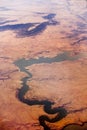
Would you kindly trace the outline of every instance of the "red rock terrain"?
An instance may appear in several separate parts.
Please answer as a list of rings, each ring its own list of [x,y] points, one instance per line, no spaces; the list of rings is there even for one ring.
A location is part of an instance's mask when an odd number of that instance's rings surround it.
[[[73,0],[64,0],[60,1],[56,0],[46,1],[39,1],[35,0],[32,2],[21,0],[23,1],[8,2],[0,0],[0,9],[0,130],[47,130],[41,123],[39,120],[40,117],[44,115],[51,120],[51,119],[55,119],[58,114],[61,115],[56,109],[61,108],[66,112],[64,117],[53,122],[44,120],[45,125],[51,130],[87,130],[87,93],[87,16],[86,0],[77,1]],[[22,90],[23,84],[23,78],[28,77],[26,84],[30,89],[22,96],[30,102],[36,100],[40,103],[37,104],[29,105],[29,103],[25,103],[18,98],[18,96]],[[48,107],[51,102],[51,110],[57,111],[53,114],[49,114],[49,112],[45,111],[44,107]],[[20,69],[19,61],[21,61],[21,66],[24,68]],[[34,63],[30,63],[30,59],[33,59]],[[48,106],[46,103],[42,103],[44,101],[48,101]],[[24,66],[25,62],[28,63],[28,60],[29,64]],[[18,65],[14,63],[17,61]],[[39,59],[42,57],[42,61]],[[24,58],[24,64],[22,61]],[[30,74],[32,76],[29,78]]]

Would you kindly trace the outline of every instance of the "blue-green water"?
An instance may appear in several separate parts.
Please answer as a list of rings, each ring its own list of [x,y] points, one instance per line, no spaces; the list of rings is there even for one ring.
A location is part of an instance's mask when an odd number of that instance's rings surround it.
[[[30,82],[31,77],[32,79],[32,74],[25,68],[28,66],[30,66],[34,64],[49,63],[49,64],[57,62],[68,61],[78,60],[81,56],[82,55],[77,55],[72,57],[70,56],[71,52],[65,52],[63,53],[62,53],[52,58],[47,58],[41,57],[38,59],[30,59],[28,60],[24,59],[20,59],[14,62],[15,65],[19,68],[21,72],[23,72],[27,74],[28,75],[21,80],[22,82],[22,86],[18,91],[17,95],[16,95],[20,102],[21,101],[23,103],[24,103],[30,106],[35,105],[42,105],[45,107],[43,108],[46,113],[49,114],[58,114],[53,118],[51,119],[47,116],[43,115],[42,114],[39,118],[40,125],[44,127],[44,130],[50,130],[50,127],[47,126],[45,122],[46,121],[50,122],[51,123],[57,122],[58,121],[62,119],[67,115],[67,111],[64,107],[60,107],[52,108],[52,105],[55,103],[49,100],[39,100],[35,99],[29,100],[31,99],[25,99],[24,97],[27,92],[30,89],[28,85],[27,84],[28,79]]]

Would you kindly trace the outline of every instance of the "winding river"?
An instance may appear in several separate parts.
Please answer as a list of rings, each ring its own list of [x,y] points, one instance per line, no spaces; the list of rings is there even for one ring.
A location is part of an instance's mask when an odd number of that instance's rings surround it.
[[[21,101],[21,102],[26,104],[30,106],[35,105],[43,105],[44,111],[48,114],[56,114],[56,116],[55,117],[51,119],[47,116],[45,115],[41,115],[38,120],[39,120],[40,125],[43,126],[44,130],[50,130],[50,128],[46,125],[45,121],[52,123],[56,122],[62,119],[67,115],[67,111],[66,109],[62,107],[52,108],[52,105],[55,103],[49,100],[40,100],[42,101],[35,99],[33,100],[25,99],[25,97],[24,97],[27,92],[30,89],[28,85],[27,86],[27,81],[30,81],[32,77],[32,74],[25,68],[28,66],[30,66],[34,64],[48,63],[50,64],[54,62],[60,62],[69,60],[71,61],[79,59],[81,57],[80,53],[79,55],[71,56],[71,52],[64,52],[52,58],[48,58],[40,57],[37,59],[29,59],[29,60],[22,58],[24,59],[19,59],[14,62],[15,65],[19,68],[21,72],[23,72],[27,73],[27,76],[20,80],[22,80],[22,86],[18,91],[17,95],[16,95],[19,101]]]

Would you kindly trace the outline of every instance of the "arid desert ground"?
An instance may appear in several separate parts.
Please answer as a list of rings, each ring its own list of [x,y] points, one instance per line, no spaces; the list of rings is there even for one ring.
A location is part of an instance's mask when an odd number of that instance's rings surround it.
[[[87,1],[85,0],[0,0],[0,130],[87,130]]]

